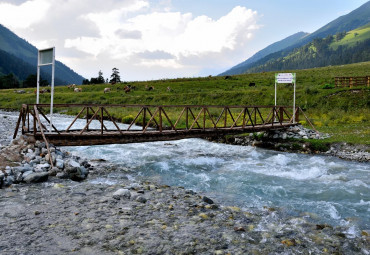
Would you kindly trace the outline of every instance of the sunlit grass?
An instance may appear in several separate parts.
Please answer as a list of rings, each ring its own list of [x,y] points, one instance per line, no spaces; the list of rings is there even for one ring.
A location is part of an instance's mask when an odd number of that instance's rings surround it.
[[[182,78],[140,82],[127,82],[115,85],[106,84],[77,86],[83,88],[82,92],[76,93],[71,89],[65,86],[55,87],[54,103],[81,104],[135,104],[158,105],[274,105],[274,72],[268,72],[227,77]],[[334,85],[334,76],[369,76],[370,62],[303,70],[287,71],[297,73],[297,90],[296,105],[301,107],[312,121],[319,131],[330,133],[332,136],[329,141],[369,144],[370,114],[370,87],[338,88],[324,89],[326,84]],[[17,93],[20,89],[14,89],[0,90],[0,108],[15,110],[19,110],[22,104],[35,103],[36,99],[34,92],[35,88],[27,88],[23,94]],[[292,106],[293,92],[292,84],[278,84],[277,101],[279,105]],[[129,123],[134,119],[140,109],[129,108],[118,110],[111,108],[111,115],[120,122]],[[50,94],[40,94],[40,103],[50,103]],[[182,109],[177,109],[167,113],[176,119]],[[136,86],[130,93],[125,93],[122,88],[127,85]],[[82,109],[68,109],[67,114],[76,114]],[[178,124],[179,128],[185,126],[185,120],[181,119]],[[111,93],[103,93],[105,87],[111,87]],[[154,90],[148,91],[146,87],[153,86]],[[207,126],[212,126],[212,122],[207,119]],[[251,82],[256,83],[255,87],[248,86]],[[301,117],[302,123],[307,125],[302,115]],[[137,122],[142,123],[142,119],[140,115]],[[165,125],[169,126],[168,121],[164,119]],[[216,111],[211,115],[217,115]]]

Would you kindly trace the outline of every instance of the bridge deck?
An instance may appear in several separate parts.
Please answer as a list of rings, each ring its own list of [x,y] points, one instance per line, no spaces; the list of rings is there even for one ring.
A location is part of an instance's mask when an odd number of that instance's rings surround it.
[[[150,105],[105,105],[83,104],[54,104],[54,110],[60,112],[73,112],[78,113],[71,123],[67,123],[66,127],[55,127],[45,112],[51,107],[47,104],[22,105],[14,136],[16,137],[19,127],[24,135],[33,136],[37,139],[59,146],[70,146],[146,142],[170,140],[189,138],[214,137],[230,134],[244,133],[283,128],[296,125],[299,117],[299,112],[304,112],[297,106],[294,115],[292,107],[280,106],[221,106],[187,105],[158,106]],[[130,116],[131,122],[127,127],[117,122],[117,116]],[[78,121],[80,128],[76,128]],[[292,116],[297,117],[294,121]]]
[[[114,144],[137,143],[146,142],[163,141],[176,140],[188,138],[195,138],[216,137],[228,134],[233,134],[255,132],[266,130],[286,128],[287,127],[297,125],[292,123],[283,123],[278,125],[274,124],[259,125],[233,128],[216,128],[218,129],[211,128],[186,130],[182,129],[178,130],[163,130],[160,132],[157,130],[153,130],[143,133],[142,130],[133,131],[124,131],[120,132],[117,130],[112,130],[104,131],[103,135],[100,130],[92,130],[86,131],[82,134],[80,134],[81,130],[71,130],[67,132],[60,132],[59,134],[55,132],[50,133],[46,131],[44,134],[45,138],[51,143],[57,146],[74,146],[91,145]],[[43,138],[41,131],[34,133],[28,133],[27,135],[33,136],[38,140],[42,140]]]

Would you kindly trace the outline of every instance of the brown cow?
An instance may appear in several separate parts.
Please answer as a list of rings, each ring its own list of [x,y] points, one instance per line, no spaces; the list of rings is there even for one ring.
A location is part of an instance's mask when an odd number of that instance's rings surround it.
[[[124,89],[125,93],[129,93],[131,90],[132,89],[128,86],[125,86]]]

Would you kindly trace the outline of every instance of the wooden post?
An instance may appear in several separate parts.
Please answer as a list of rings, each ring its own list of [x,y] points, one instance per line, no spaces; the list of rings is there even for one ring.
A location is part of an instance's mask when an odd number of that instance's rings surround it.
[[[227,124],[227,107],[225,107],[225,115],[224,124],[224,128],[226,128]]]
[[[88,124],[89,120],[88,115],[89,117],[89,107],[86,107],[86,124]],[[89,130],[89,126],[87,126],[87,130]]]
[[[206,116],[205,107],[202,108],[203,112],[203,130],[205,130],[206,122]]]
[[[282,123],[284,119],[284,112],[282,107],[279,108],[280,116],[280,122]]]
[[[159,130],[162,134],[163,127],[162,124],[163,126],[162,121],[162,109],[163,108],[159,107],[159,122],[160,120],[159,126]]]
[[[294,111],[296,111],[295,120],[295,122],[299,122],[299,108],[298,108]]]
[[[143,118],[143,122],[142,127],[143,131],[146,125],[146,107],[144,107]]]
[[[103,125],[104,127],[103,122],[103,107],[100,107],[101,113],[101,135],[103,135]]]
[[[30,112],[29,107],[27,104],[27,114],[26,112],[27,116],[26,114],[27,121],[27,125],[28,127],[27,131],[31,130],[30,129],[30,114],[29,110]]]
[[[186,130],[190,129],[189,128],[188,115],[189,117],[188,111],[189,113],[189,109],[190,108],[186,107]]]

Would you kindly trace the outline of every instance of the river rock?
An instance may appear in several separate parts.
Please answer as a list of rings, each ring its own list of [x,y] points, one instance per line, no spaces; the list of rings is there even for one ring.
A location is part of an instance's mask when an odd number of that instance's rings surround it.
[[[39,164],[34,168],[35,170],[35,172],[42,172],[46,171],[50,168],[50,164],[48,163],[42,163],[44,164]]]
[[[214,204],[214,201],[211,199],[205,196],[203,196],[202,200],[206,203],[210,204]]]
[[[117,190],[117,191],[113,193],[113,198],[119,200],[122,198],[130,199],[131,198],[131,194],[129,190],[127,189],[121,189]]]
[[[63,169],[64,167],[64,161],[62,159],[58,159],[57,157],[56,162],[56,167],[60,169]]]
[[[36,172],[32,173],[23,178],[23,181],[27,183],[34,183],[43,182],[48,180],[48,173],[46,172]]]
[[[142,203],[146,203],[147,201],[147,199],[146,198],[142,196],[138,196],[136,199],[136,201]]]
[[[72,167],[77,168],[81,166],[79,163],[73,160],[70,160],[66,162],[66,165]]]
[[[27,171],[23,173],[22,176],[22,181],[23,181],[25,177],[35,172],[31,171]]]
[[[87,175],[87,169],[82,166],[80,167],[68,167],[65,169],[68,174],[70,179],[74,181],[81,181],[85,179],[86,179]]]

